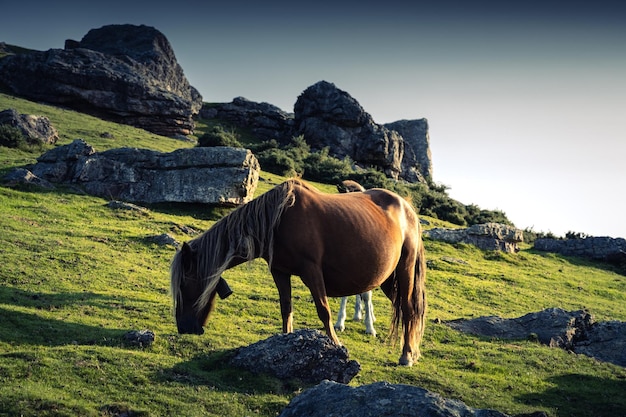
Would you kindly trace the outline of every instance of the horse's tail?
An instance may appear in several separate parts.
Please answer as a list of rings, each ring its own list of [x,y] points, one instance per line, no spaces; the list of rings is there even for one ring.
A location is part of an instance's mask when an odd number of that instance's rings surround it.
[[[410,294],[402,294],[401,291],[402,286],[399,282],[398,273],[394,273],[392,280],[391,300],[393,307],[392,321],[390,331],[390,338],[395,341],[399,338],[399,330],[405,322],[407,327],[405,330],[409,336],[409,343],[413,351],[414,360],[418,359],[420,355],[419,347],[425,330],[425,316],[427,305],[425,289],[426,271],[426,266],[425,251],[421,237],[421,229],[416,244],[417,243],[414,275],[410,287]],[[408,298],[408,302],[407,321],[404,320],[404,312],[402,306],[403,295]]]

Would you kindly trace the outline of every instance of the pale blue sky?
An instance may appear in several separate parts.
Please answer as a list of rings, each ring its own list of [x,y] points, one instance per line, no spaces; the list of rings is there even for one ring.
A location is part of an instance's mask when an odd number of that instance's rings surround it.
[[[0,22],[0,41],[37,49],[62,48],[66,38],[80,40],[90,29],[109,24],[130,23],[154,26],[168,38],[187,77],[209,103],[230,101],[237,96],[271,103],[291,112],[298,95],[318,80],[326,80],[351,94],[379,123],[426,117],[429,121],[435,181],[450,186],[449,195],[466,204],[474,203],[483,208],[503,210],[517,226],[562,235],[569,230],[600,236],[626,237],[626,195],[623,184],[626,174],[626,13],[619,2],[520,2],[428,2],[428,7],[416,2],[312,2],[303,6],[295,2],[180,2],[171,4],[110,1],[103,4],[68,1],[16,3],[13,11],[5,4]]]

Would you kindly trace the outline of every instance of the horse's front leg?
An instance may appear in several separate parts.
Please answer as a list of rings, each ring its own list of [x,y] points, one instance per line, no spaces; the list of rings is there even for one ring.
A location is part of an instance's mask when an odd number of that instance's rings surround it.
[[[291,276],[290,274],[272,270],[271,272],[278,290],[282,321],[282,329],[283,333],[289,333],[293,332],[293,322],[292,301],[291,284],[290,280]]]

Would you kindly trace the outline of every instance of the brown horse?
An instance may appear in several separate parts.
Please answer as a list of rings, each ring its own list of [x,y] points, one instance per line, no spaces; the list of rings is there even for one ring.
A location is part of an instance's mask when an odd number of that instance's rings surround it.
[[[201,334],[216,297],[222,272],[259,256],[267,262],[278,290],[284,333],[293,331],[293,323],[290,276],[298,275],[309,289],[328,337],[335,343],[340,344],[331,323],[331,314],[327,297],[338,297],[363,293],[379,286],[394,305],[391,333],[396,334],[401,322],[403,326],[403,347],[400,364],[409,366],[420,357],[419,345],[424,331],[426,302],[425,287],[425,259],[418,217],[408,202],[392,192],[381,189],[373,189],[360,193],[324,194],[302,181],[293,179],[283,183],[224,217],[202,235],[184,244],[174,257],[171,266],[171,289],[178,332]]]

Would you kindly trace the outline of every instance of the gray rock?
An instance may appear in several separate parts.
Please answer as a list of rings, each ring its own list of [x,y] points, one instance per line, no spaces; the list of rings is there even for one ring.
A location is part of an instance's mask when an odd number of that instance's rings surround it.
[[[57,130],[52,125],[49,119],[44,116],[40,116],[24,114],[20,114],[14,109],[8,109],[0,112],[0,125],[7,125],[18,128],[22,133],[28,142],[32,143],[49,144],[55,144],[59,138]]]
[[[507,417],[507,415],[494,410],[484,409],[474,409],[457,400],[446,399],[437,394],[415,386],[382,382],[356,387],[352,387],[329,381],[324,381],[318,385],[305,391],[293,399],[281,413],[279,417],[328,417],[332,416],[351,417],[376,417],[380,416],[415,417]]]
[[[580,239],[566,239],[562,240],[558,239],[544,238],[537,239],[534,243],[534,249],[544,251],[557,253],[568,256],[574,256],[587,258],[596,260],[609,261],[614,258],[619,262],[622,258],[624,253],[626,253],[626,239],[622,238],[600,237],[587,237]]]
[[[175,247],[179,247],[180,243],[171,235],[167,233],[164,233],[159,235],[153,236],[148,236],[147,240],[156,244],[160,246],[165,246],[170,245]]]
[[[31,99],[60,105],[116,122],[140,127],[152,132],[168,136],[187,135],[192,133],[194,127],[193,116],[198,113],[203,99],[196,89],[190,86],[176,58],[169,42],[163,34],[152,27],[129,25],[110,25],[89,31],[80,42],[72,41],[66,42],[66,49],[54,49],[7,56],[0,60],[0,86],[13,94]]]
[[[209,107],[203,107],[200,113],[200,117],[207,119],[217,119],[225,121],[234,126],[248,129],[260,140],[264,141],[274,139],[280,142],[286,142],[290,140],[293,133],[293,114],[288,113],[273,105],[268,103],[259,103],[251,101],[243,97],[237,97],[230,103],[226,103],[214,104]]]
[[[125,333],[123,338],[126,343],[130,345],[142,347],[148,347],[152,345],[155,339],[155,333],[147,328],[143,330],[133,330]]]
[[[523,339],[536,338],[540,342],[549,346],[570,349],[574,346],[575,340],[584,337],[593,322],[592,316],[588,312],[581,310],[568,312],[558,308],[551,308],[538,312],[530,313],[518,318],[510,319],[505,319],[495,316],[487,316],[469,320],[462,319],[446,322],[447,325],[457,330],[478,335],[503,339]]]
[[[42,179],[38,177],[28,170],[24,168],[17,168],[8,172],[2,179],[2,183],[7,186],[11,187],[15,187],[19,185],[32,185],[47,189],[55,189],[54,185],[48,181]]]
[[[433,179],[433,174],[432,157],[429,144],[430,143],[428,122],[426,118],[413,120],[402,120],[383,125],[389,129],[398,132],[402,137],[404,141],[404,153],[402,159],[402,172],[401,177],[410,182],[423,182],[427,179]]]
[[[445,322],[449,326],[457,330],[472,334],[503,339],[535,339],[551,347],[558,347],[595,358],[601,361],[609,362],[622,366],[626,366],[626,322],[613,321],[601,322],[595,322],[591,314],[583,310],[572,311],[568,312],[558,308],[551,308],[535,313],[530,313],[521,317],[512,319],[505,319],[495,316],[487,316],[469,320],[461,319]]]
[[[307,143],[314,149],[320,149],[328,147],[330,154],[340,158],[348,156],[358,164],[380,167],[389,177],[399,178],[402,168],[402,161],[404,150],[404,143],[402,137],[397,132],[375,123],[370,115],[366,113],[357,101],[346,92],[339,89],[333,84],[325,81],[321,81],[306,89],[299,97],[294,105],[295,123],[295,134],[304,136]]]
[[[222,147],[179,149],[168,154],[145,149],[121,148],[98,153],[88,144],[81,140],[76,140],[70,144],[56,148],[42,155],[30,170],[38,177],[53,183],[65,183],[79,186],[88,194],[135,203],[144,203],[149,204],[171,202],[237,205],[246,203],[252,200],[258,181],[260,169],[258,162],[252,153],[245,149]]]
[[[574,353],[582,354],[607,362],[626,367],[626,322],[613,321],[595,323],[589,328],[584,338],[576,342],[573,348]]]
[[[282,380],[298,379],[307,383],[318,383],[324,380],[330,380],[346,384],[360,371],[360,364],[354,360],[349,360],[348,350],[344,347],[335,345],[327,336],[316,330],[303,329],[292,333],[275,335],[269,338],[240,349],[231,361],[231,365],[259,374],[262,373],[272,375]]]
[[[431,239],[444,241],[450,243],[464,243],[474,245],[484,250],[497,250],[505,252],[514,253],[519,251],[518,243],[523,242],[523,231],[507,225],[496,223],[486,223],[471,226],[463,229],[436,228],[425,231],[423,235]]]

